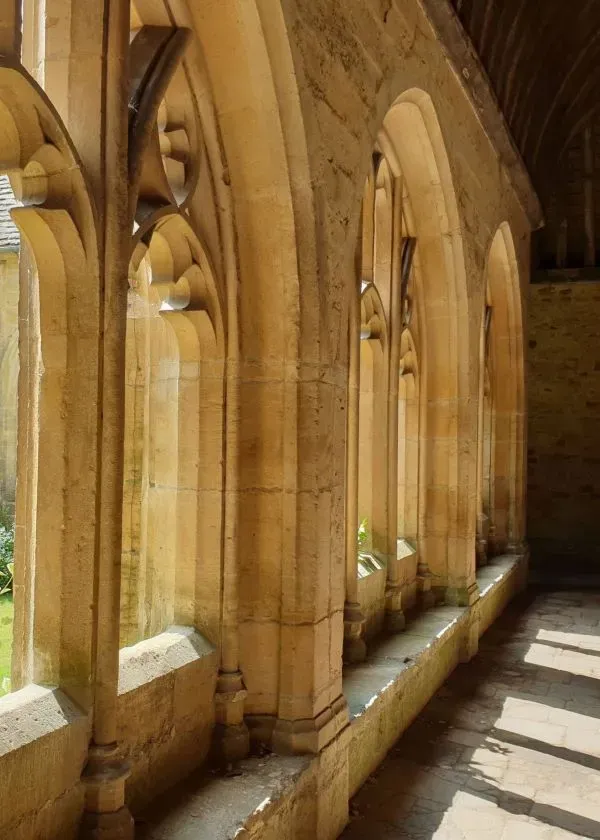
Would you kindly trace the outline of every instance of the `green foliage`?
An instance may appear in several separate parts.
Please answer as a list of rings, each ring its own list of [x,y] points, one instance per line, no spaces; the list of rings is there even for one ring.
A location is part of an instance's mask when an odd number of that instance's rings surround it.
[[[11,691],[11,682],[10,678],[11,670],[12,639],[13,619],[13,608],[12,595],[6,594],[0,597],[0,696]]]
[[[14,525],[14,516],[9,506],[4,502],[0,501],[0,527],[10,530]]]
[[[12,590],[14,566],[14,555],[15,527],[14,518],[11,512],[6,505],[0,503],[0,596]]]
[[[368,521],[365,517],[360,523],[358,530],[357,538],[358,546],[359,550],[364,549],[368,546],[369,540]]]

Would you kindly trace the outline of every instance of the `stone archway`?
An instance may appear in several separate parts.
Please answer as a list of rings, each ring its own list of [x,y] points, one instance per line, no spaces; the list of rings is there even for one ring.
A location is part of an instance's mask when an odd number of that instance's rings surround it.
[[[476,417],[469,396],[474,337],[469,327],[469,305],[458,206],[449,162],[439,122],[430,96],[421,89],[409,89],[398,98],[385,117],[379,143],[396,177],[402,177],[410,207],[406,221],[409,235],[417,239],[414,265],[416,306],[413,333],[418,348],[420,385],[418,543],[419,562],[424,574],[430,574],[433,590],[447,601],[466,604],[475,597],[474,568],[474,529],[469,512],[474,502],[468,486],[475,481],[475,469],[468,453],[476,438]]]
[[[522,309],[519,276],[512,234],[508,223],[502,223],[495,233],[488,254],[485,277],[486,297],[483,316],[483,351],[481,378],[482,409],[489,402],[490,419],[486,424],[485,415],[480,422],[479,471],[479,499],[483,508],[487,503],[489,522],[489,549],[491,554],[515,550],[524,538],[524,520],[525,398]]]

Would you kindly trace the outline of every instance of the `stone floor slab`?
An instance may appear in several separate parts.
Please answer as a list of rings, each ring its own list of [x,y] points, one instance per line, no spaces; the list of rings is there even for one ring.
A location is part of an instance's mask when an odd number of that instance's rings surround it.
[[[600,837],[600,596],[594,592],[539,592],[510,607],[500,621],[483,637],[479,655],[469,665],[461,666],[428,705],[352,802],[352,820],[340,840],[562,840]]]

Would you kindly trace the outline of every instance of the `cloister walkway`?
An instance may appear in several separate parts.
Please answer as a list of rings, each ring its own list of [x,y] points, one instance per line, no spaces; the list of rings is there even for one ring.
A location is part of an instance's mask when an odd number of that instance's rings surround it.
[[[530,593],[512,606],[482,639],[479,655],[469,665],[458,667],[351,803],[352,820],[341,840],[565,840],[569,838],[600,838],[600,594],[566,591]]]

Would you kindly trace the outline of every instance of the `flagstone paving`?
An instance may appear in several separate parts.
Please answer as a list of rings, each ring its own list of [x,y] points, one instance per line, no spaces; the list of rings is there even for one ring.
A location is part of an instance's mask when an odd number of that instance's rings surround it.
[[[351,802],[352,819],[340,840],[526,840],[566,840],[570,838],[600,838],[600,593],[566,591],[534,594],[510,608],[481,641],[480,653],[470,664],[459,667]]]

